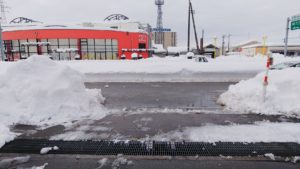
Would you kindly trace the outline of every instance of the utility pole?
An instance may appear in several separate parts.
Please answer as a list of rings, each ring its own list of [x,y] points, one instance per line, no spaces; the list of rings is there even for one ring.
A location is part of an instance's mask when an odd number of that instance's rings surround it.
[[[225,35],[223,35],[222,38],[222,55],[225,55]]]
[[[190,28],[191,21],[191,17],[192,19],[193,25],[195,38],[197,50],[198,54],[201,54],[201,50],[200,50],[198,37],[196,27],[194,15],[194,11],[192,5],[191,0],[189,0],[189,7],[188,22],[188,43],[187,47],[188,45],[187,50],[189,53],[190,49],[190,32],[191,26]]]
[[[286,34],[285,38],[284,42],[285,41],[284,55],[286,58],[287,54],[288,46],[289,32],[290,18],[289,16],[287,19],[287,21]]]
[[[191,4],[189,3],[188,18],[188,37],[187,52],[191,51],[190,50],[190,23],[191,9]]]
[[[202,29],[202,34],[200,42],[200,47],[201,53],[199,54],[203,55],[205,53],[204,48],[204,29]]]
[[[191,1],[189,0],[191,12],[193,24],[195,38],[198,55],[199,54],[201,53],[199,45],[198,37],[196,27],[194,15],[194,13]]]
[[[231,36],[233,35],[229,34],[228,35],[228,52],[230,52],[230,48]]]

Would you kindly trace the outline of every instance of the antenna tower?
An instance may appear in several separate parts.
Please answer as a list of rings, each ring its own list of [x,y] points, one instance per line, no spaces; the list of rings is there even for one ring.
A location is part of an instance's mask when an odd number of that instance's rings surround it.
[[[155,4],[156,4],[158,8],[157,13],[158,14],[157,19],[157,27],[159,31],[158,32],[158,36],[157,40],[159,44],[163,44],[163,14],[162,7],[164,4],[164,0],[155,0]]]
[[[0,0],[0,9],[1,13],[0,11],[1,16],[0,17],[0,21],[2,24],[6,24],[7,22],[6,13],[7,11],[6,10],[8,7],[7,8],[6,4],[4,0]]]

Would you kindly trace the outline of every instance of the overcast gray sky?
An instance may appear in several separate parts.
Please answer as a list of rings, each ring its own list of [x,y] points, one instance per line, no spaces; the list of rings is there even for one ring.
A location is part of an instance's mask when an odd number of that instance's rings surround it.
[[[222,34],[227,34],[231,32],[233,44],[250,39],[254,39],[261,40],[264,35],[268,36],[268,41],[275,42],[282,42],[284,37],[287,17],[300,13],[300,0],[192,0],[196,14],[196,22],[199,33],[201,29],[205,29],[206,35],[206,42],[211,41],[214,36],[218,37],[220,43]],[[132,19],[150,23],[154,28],[156,24],[157,8],[154,4],[154,0],[5,0],[11,9],[7,16],[10,20],[15,17],[22,16],[45,22],[58,23],[70,22],[101,21],[107,16],[114,13],[120,13],[125,15]],[[164,14],[164,27],[171,28],[179,34],[178,39],[180,45],[185,45],[186,41],[187,19],[188,0],[165,0],[165,5],[163,6]],[[300,31],[295,31],[291,33],[292,40],[300,43]]]

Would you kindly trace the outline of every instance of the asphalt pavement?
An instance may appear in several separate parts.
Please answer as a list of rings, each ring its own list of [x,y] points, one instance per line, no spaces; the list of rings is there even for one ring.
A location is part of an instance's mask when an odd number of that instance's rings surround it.
[[[209,124],[221,125],[242,124],[252,124],[258,121],[283,122],[300,122],[300,120],[283,116],[269,116],[254,114],[242,114],[225,111],[221,105],[217,104],[216,100],[220,94],[227,90],[232,83],[89,83],[85,85],[91,89],[102,89],[102,94],[106,99],[105,106],[112,110],[111,114],[100,120],[91,119],[74,122],[73,126],[66,128],[63,126],[54,126],[46,129],[40,130],[34,126],[18,125],[14,126],[14,131],[24,134],[18,137],[25,139],[51,139],[78,140],[84,140],[88,139],[93,140],[113,140],[117,139],[124,140],[139,140],[144,138],[153,137],[160,134],[182,129],[186,127],[197,127]]]
[[[92,89],[102,89],[102,94],[106,99],[105,106],[111,110],[111,114],[104,118],[99,120],[92,119],[79,121],[75,121],[71,127],[55,126],[45,129],[40,129],[36,126],[23,125],[19,124],[12,127],[15,132],[22,133],[18,138],[33,139],[48,139],[83,140],[106,140],[125,139],[133,140],[153,137],[155,135],[181,129],[185,127],[197,127],[209,124],[225,125],[236,124],[251,124],[258,121],[285,122],[295,122],[300,123],[300,120],[283,116],[269,116],[254,114],[243,114],[235,112],[225,111],[223,107],[216,102],[219,95],[228,89],[228,87],[235,83],[198,83],[193,83],[86,83],[86,87]],[[281,161],[270,161],[264,157],[256,158],[203,158],[201,157],[176,159],[171,157],[161,157],[157,158],[143,157],[125,157],[133,162],[129,165],[121,165],[116,168],[176,168],[180,169],[199,168],[236,168],[243,169],[262,168],[266,169],[281,168],[299,168],[299,164],[288,163]],[[62,155],[48,155],[44,156],[36,155],[31,155],[31,160],[27,163],[11,167],[12,168],[25,168],[42,165],[46,162],[50,164],[45,169],[68,169],[66,168],[94,169],[99,168],[98,161],[104,158],[108,158],[108,163],[101,168],[113,168],[113,164],[117,157],[113,157]],[[0,154],[0,160],[23,155],[17,154]]]

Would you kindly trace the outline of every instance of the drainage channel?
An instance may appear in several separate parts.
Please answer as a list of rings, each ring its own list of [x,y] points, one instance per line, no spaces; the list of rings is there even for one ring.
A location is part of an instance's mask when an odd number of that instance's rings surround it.
[[[134,156],[221,156],[219,155],[228,156],[257,156],[272,153],[277,156],[287,157],[292,156],[300,156],[300,144],[292,143],[250,143],[252,144],[223,142],[215,143],[187,142],[144,142],[144,143],[136,141],[124,142],[102,141],[60,141],[38,140],[31,140],[19,139],[6,144],[6,145],[0,149],[0,153],[10,153],[33,154],[39,154],[41,149],[47,147],[52,147],[56,146],[60,149],[56,151],[50,151],[49,154],[69,154],[92,155],[116,155],[120,154]]]

